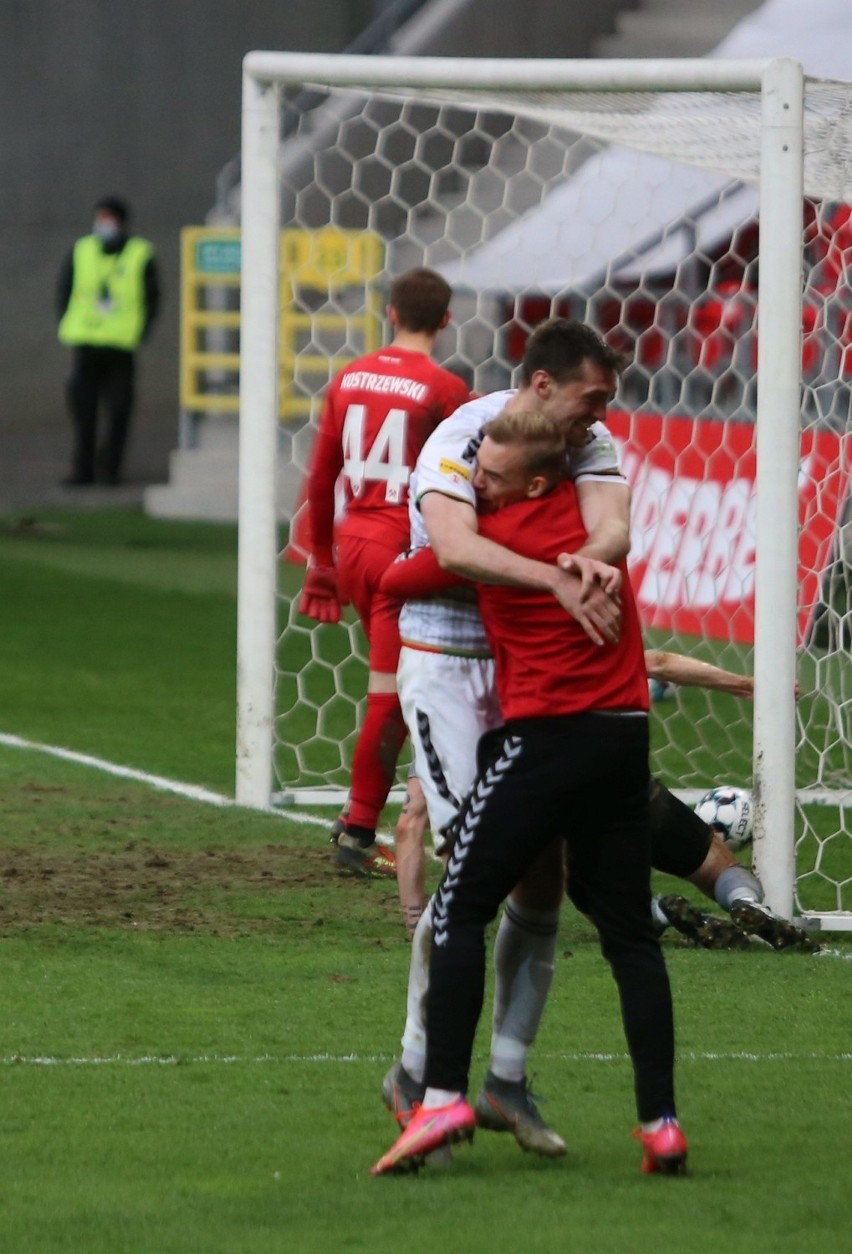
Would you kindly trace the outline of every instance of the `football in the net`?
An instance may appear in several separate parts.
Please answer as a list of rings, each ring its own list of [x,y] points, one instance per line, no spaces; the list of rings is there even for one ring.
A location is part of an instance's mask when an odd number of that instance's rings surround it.
[[[751,841],[753,832],[753,804],[750,792],[737,786],[722,785],[714,788],[706,793],[696,805],[695,810],[699,817],[713,829],[734,852],[744,847]]]

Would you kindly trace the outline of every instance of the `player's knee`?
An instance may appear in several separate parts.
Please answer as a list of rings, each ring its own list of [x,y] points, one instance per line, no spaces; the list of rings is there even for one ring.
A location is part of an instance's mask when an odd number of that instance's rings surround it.
[[[512,891],[512,898],[520,905],[529,909],[542,910],[560,910],[565,878],[564,855],[564,846],[562,840],[552,842],[543,850]]]

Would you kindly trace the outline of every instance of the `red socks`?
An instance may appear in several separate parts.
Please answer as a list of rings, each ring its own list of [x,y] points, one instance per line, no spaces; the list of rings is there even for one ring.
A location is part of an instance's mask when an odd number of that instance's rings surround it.
[[[357,742],[353,759],[349,811],[346,819],[349,824],[374,830],[395,778],[397,761],[407,733],[398,697],[395,693],[368,693],[366,714]]]

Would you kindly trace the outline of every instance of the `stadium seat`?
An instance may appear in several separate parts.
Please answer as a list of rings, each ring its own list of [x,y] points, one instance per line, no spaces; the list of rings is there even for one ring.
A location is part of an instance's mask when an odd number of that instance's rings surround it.
[[[691,344],[695,365],[715,374],[731,367],[736,344],[751,331],[754,319],[754,307],[751,295],[737,280],[729,280],[720,283],[694,310],[690,325],[692,331]]]

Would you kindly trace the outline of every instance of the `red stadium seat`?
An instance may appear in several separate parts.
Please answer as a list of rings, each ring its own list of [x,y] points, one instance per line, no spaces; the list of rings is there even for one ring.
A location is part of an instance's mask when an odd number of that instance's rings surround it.
[[[690,325],[694,337],[693,341],[694,363],[715,374],[731,366],[735,346],[738,340],[751,330],[753,318],[753,304],[748,294],[737,280],[729,280],[722,283],[695,307],[691,318]]]

